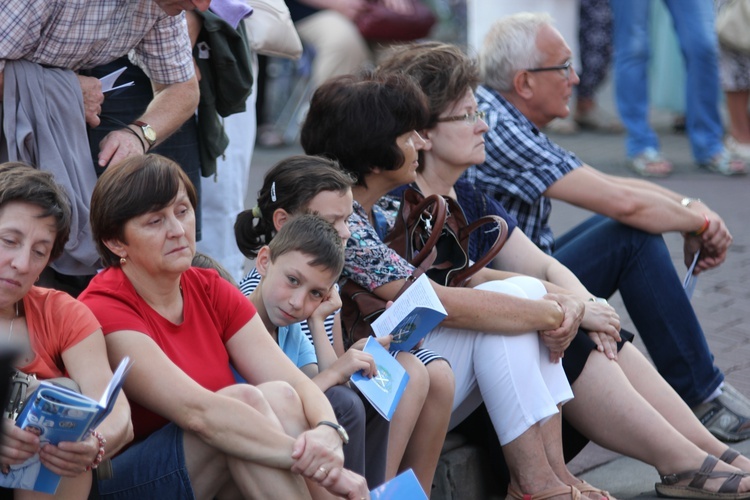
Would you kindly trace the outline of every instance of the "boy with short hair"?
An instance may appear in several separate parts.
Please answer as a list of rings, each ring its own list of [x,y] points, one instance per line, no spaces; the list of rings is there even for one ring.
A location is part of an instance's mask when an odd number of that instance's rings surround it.
[[[303,214],[287,222],[269,244],[260,249],[255,262],[261,281],[249,297],[268,330],[288,357],[324,391],[336,413],[337,419],[346,429],[352,441],[345,448],[345,468],[364,474],[371,489],[384,481],[388,424],[370,405],[363,402],[357,393],[345,385],[352,374],[359,371],[370,377],[378,373],[372,356],[352,348],[339,358],[326,338],[324,319],[342,306],[335,285],[344,265],[344,249],[339,234],[331,224],[314,214]],[[326,339],[313,345],[302,332],[299,323],[306,319],[313,338]]]

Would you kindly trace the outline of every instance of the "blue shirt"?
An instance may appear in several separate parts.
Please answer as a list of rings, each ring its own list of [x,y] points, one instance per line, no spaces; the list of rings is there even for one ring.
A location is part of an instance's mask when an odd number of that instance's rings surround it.
[[[554,246],[554,236],[549,225],[551,201],[543,194],[551,185],[571,171],[583,165],[575,155],[554,143],[524,116],[520,111],[497,92],[481,85],[476,93],[479,110],[485,111],[489,129],[485,136],[486,159],[484,163],[472,167],[466,174],[468,180],[502,204],[517,220],[518,226],[534,243],[547,253],[551,253]]]
[[[278,327],[278,343],[280,347],[291,361],[299,368],[309,364],[317,364],[317,358],[312,344],[302,332],[299,323],[295,323],[285,327]]]

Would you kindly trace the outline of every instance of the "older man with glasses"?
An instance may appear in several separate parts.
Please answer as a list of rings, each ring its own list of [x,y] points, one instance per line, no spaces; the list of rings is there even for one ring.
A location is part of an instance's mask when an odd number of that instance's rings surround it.
[[[685,196],[646,181],[608,175],[598,171],[552,141],[539,130],[554,118],[568,116],[570,97],[579,78],[570,64],[571,51],[547,14],[522,13],[498,20],[487,36],[479,56],[485,83],[476,90],[479,110],[485,112],[489,130],[485,136],[486,161],[468,171],[469,178],[505,206],[529,238],[571,270],[591,292],[606,298],[618,291],[659,372],[694,411],[708,429],[721,440],[736,441],[750,437],[750,401],[725,382],[723,374],[715,365],[703,332],[669,254],[661,234],[672,231],[683,233],[686,265],[696,258],[695,274],[722,264],[733,239],[721,217],[698,199]],[[548,223],[553,197],[599,214],[555,240]]]

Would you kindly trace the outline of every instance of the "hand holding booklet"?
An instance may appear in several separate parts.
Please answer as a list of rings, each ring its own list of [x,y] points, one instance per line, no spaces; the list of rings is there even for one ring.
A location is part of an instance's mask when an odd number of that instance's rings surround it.
[[[54,445],[64,441],[75,442],[82,440],[106,418],[112,410],[127,373],[131,366],[130,359],[126,356],[118,367],[99,401],[47,381],[41,381],[39,386],[29,398],[27,404],[16,420],[16,425],[38,435],[42,444],[50,443]],[[10,466],[10,471],[0,473],[0,486],[10,488],[28,489],[50,494],[54,494],[61,478],[43,465],[37,453],[24,463]]]
[[[410,350],[446,317],[447,313],[431,285],[429,278],[424,273],[387,309],[370,325],[377,338],[393,334],[393,339],[390,345],[391,350]]]
[[[373,406],[386,420],[390,421],[407,384],[409,377],[405,370],[387,350],[381,346],[374,337],[369,337],[362,352],[372,354],[377,370],[377,374],[371,378],[365,377],[361,372],[355,372],[351,377],[352,382]]]

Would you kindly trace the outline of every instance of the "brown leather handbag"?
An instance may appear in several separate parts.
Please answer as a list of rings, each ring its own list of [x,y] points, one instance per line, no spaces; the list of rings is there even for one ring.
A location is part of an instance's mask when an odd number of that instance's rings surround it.
[[[398,293],[396,298],[404,292],[421,274],[425,273],[434,281],[445,286],[464,286],[474,274],[491,262],[501,249],[507,238],[507,223],[499,216],[484,216],[471,224],[467,223],[464,213],[459,204],[450,198],[436,195],[425,196],[415,189],[409,188],[404,191],[398,215],[393,228],[385,238],[385,243],[417,268]],[[373,334],[370,325],[385,309],[386,301],[347,278],[340,290],[342,304],[341,317],[346,347],[363,338]],[[497,237],[489,251],[478,261],[472,264],[469,258],[469,242],[472,231],[492,225],[489,229],[497,232]]]

